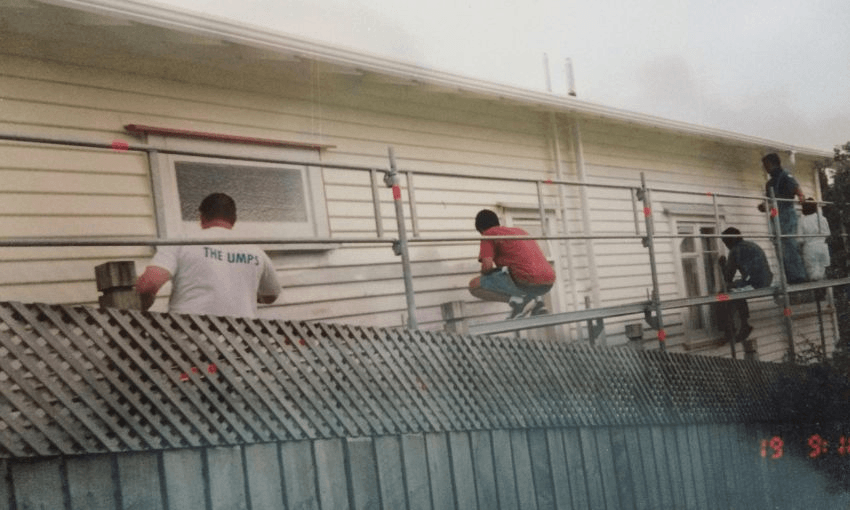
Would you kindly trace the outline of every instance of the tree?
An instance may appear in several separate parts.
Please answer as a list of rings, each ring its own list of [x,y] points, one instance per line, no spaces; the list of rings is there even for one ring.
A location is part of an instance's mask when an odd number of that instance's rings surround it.
[[[850,230],[850,141],[842,146],[836,147],[832,158],[814,164],[820,178],[825,200],[832,203],[824,208],[824,214],[829,222],[831,235],[828,241],[831,249],[831,277],[842,278],[850,276],[850,243],[846,235]],[[846,361],[850,360],[850,309],[848,309],[848,300],[847,289],[843,287],[835,287],[836,305],[839,311],[839,340],[834,358],[842,358]]]

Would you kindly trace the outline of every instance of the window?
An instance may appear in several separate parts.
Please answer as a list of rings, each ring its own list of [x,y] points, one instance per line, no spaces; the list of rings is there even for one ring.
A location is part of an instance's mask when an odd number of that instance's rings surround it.
[[[281,239],[282,244],[288,238],[328,237],[328,225],[321,183],[321,174],[319,168],[296,165],[260,163],[232,158],[211,158],[161,154],[157,156],[160,170],[158,197],[158,223],[163,237],[193,237],[199,230],[198,206],[203,198],[213,192],[224,192],[231,196],[237,204],[237,221],[233,232],[240,237]]]
[[[720,283],[722,276],[718,265],[719,251],[719,239],[710,237],[689,237],[679,239],[679,252],[681,263],[681,271],[685,296],[690,297],[704,296],[720,292]],[[713,335],[718,332],[715,307],[711,304],[688,307],[684,316],[684,324],[686,337]],[[677,226],[677,234],[682,235],[716,235],[717,229],[713,224],[694,222],[678,221]]]

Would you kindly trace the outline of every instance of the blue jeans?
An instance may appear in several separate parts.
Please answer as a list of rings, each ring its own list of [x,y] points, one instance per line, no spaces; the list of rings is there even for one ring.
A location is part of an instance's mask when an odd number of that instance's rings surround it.
[[[798,240],[794,237],[783,237],[781,240],[782,251],[784,262],[784,270],[786,277],[786,281],[791,284],[805,282],[807,279],[805,268],[799,250]],[[792,203],[789,202],[779,203],[779,221],[781,234],[786,235],[796,235],[798,219]],[[771,222],[771,231],[773,231],[772,226]]]
[[[548,293],[551,289],[553,285],[517,286],[507,271],[499,270],[485,274],[480,277],[480,288],[486,290],[514,297],[521,297],[530,300]]]

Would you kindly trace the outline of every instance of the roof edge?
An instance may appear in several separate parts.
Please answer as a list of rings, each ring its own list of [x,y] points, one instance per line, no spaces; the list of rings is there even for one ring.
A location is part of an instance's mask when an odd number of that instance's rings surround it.
[[[177,31],[212,37],[269,51],[293,54],[301,57],[354,68],[364,71],[480,95],[492,99],[512,100],[551,112],[603,118],[682,134],[766,149],[791,152],[817,157],[832,157],[832,151],[794,145],[726,130],[678,121],[581,100],[472,78],[448,72],[440,71],[363,52],[354,51],[273,31],[266,28],[235,22],[205,14],[192,12],[153,2],[140,3],[128,0],[36,0],[40,2],[62,7],[73,8],[101,15],[152,25]]]

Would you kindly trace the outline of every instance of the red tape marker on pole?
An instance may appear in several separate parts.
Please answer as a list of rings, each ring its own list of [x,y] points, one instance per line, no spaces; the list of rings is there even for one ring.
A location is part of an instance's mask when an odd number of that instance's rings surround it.
[[[645,207],[643,211],[645,216],[648,217],[651,215],[651,210],[649,207]]]
[[[778,214],[778,210],[775,208],[771,208],[770,211],[770,217],[772,218],[777,216]]]
[[[724,301],[728,301],[730,298],[728,294],[718,294],[717,297],[717,301],[724,302]]]
[[[667,339],[666,338],[667,335],[665,330],[662,329],[658,331],[657,336],[659,341],[663,342]]]
[[[792,314],[792,310],[789,308],[785,308],[783,311],[783,315],[787,317],[790,317]]]
[[[393,199],[396,200],[401,200],[401,191],[400,186],[396,185],[393,185],[392,187]]]
[[[129,148],[129,143],[125,141],[121,140],[114,140],[111,145],[112,149],[117,150],[128,150]]]

